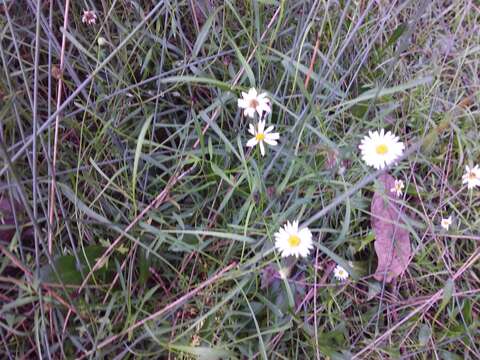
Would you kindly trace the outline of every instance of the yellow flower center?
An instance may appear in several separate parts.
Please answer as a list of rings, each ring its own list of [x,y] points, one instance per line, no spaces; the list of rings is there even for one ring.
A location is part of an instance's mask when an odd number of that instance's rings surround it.
[[[256,109],[259,105],[259,103],[256,99],[252,99],[250,100],[249,101],[249,107]]]
[[[300,245],[301,240],[299,236],[295,235],[290,235],[288,239],[288,244],[292,247],[296,247]]]
[[[256,136],[256,140],[259,141],[263,141],[265,138],[265,134],[263,133],[258,133]]]
[[[376,153],[380,155],[383,155],[387,153],[388,151],[388,146],[384,144],[381,144],[376,147]]]
[[[470,171],[468,175],[468,178],[469,180],[473,180],[477,178],[476,173],[474,171]]]

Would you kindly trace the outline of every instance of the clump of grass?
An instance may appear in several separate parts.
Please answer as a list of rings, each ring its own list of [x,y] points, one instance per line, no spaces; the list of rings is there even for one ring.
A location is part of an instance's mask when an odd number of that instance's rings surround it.
[[[29,0],[0,2],[0,114],[1,164],[0,173],[1,249],[0,333],[2,358],[261,358],[265,359],[320,358],[431,358],[448,359],[479,358],[479,189],[467,190],[461,179],[467,165],[479,164],[479,10],[474,1],[446,3],[351,1],[199,1],[139,2],[135,1],[49,2]],[[405,183],[403,203],[413,254],[407,270],[390,285],[373,279],[376,263],[369,209],[377,175],[361,161],[358,146],[366,132],[383,128],[393,131],[406,144],[408,156],[389,171]],[[267,149],[265,157],[247,147],[249,121],[237,107],[238,96],[252,87],[267,91],[273,108],[267,119],[281,135],[279,145]],[[281,258],[273,249],[274,234],[287,220],[300,219],[312,231],[314,248],[309,257],[293,262]],[[351,271],[349,279],[340,282],[333,275],[338,263]],[[83,10],[96,11],[96,24],[82,24]],[[441,219],[452,215],[453,223],[447,232],[440,225]]]

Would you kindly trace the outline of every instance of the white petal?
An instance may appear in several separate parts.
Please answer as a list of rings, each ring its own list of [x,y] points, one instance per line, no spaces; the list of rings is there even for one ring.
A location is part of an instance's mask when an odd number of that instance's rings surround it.
[[[292,223],[292,232],[293,230],[296,234],[298,232],[298,228],[299,222],[298,220],[294,220]]]
[[[241,108],[246,108],[248,107],[248,103],[243,99],[239,98],[237,101],[238,103],[238,107]]]
[[[266,138],[270,139],[271,140],[278,140],[280,136],[279,137],[279,133],[268,133],[270,134],[266,134]]]
[[[256,110],[250,107],[249,107],[247,108],[246,108],[244,112],[246,116],[251,117],[249,118],[254,118],[255,111]]]
[[[275,237],[281,239],[283,237],[288,236],[288,235],[284,228],[280,228],[279,231],[274,234]]]
[[[246,146],[249,147],[253,147],[257,145],[258,141],[255,137],[253,138],[252,138],[247,142]]]
[[[260,120],[258,124],[258,133],[264,133],[265,125],[265,121],[261,120]]]
[[[290,234],[291,232],[292,225],[291,225],[290,221],[287,220],[287,222],[284,226],[286,232]]]
[[[299,235],[302,239],[311,240],[312,236],[312,235],[309,229],[308,228],[304,228],[299,231]]]
[[[308,257],[308,256],[310,252],[311,251],[307,248],[301,248],[299,251],[300,255],[303,257]]]
[[[271,132],[273,130],[274,126],[272,125],[268,127],[264,130],[265,135],[266,134],[267,134]]]
[[[264,156],[265,156],[265,150],[263,142],[264,141],[260,141],[260,147],[261,155]]]
[[[273,140],[270,139],[266,137],[263,141],[269,145],[274,146],[276,146],[278,144],[277,141]]]
[[[254,125],[250,123],[249,126],[248,132],[252,135],[255,136],[256,134],[255,130]]]
[[[264,111],[267,114],[271,112],[271,108],[269,104],[267,103],[260,103],[258,107],[257,108],[257,113],[258,111],[260,116]]]

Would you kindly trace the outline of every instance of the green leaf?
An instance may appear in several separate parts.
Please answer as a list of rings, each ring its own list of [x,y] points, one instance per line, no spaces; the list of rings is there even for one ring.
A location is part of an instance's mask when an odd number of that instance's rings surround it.
[[[136,186],[137,176],[139,161],[141,154],[142,147],[144,143],[146,133],[148,129],[153,118],[153,115],[150,115],[146,120],[142,126],[140,133],[137,140],[136,148],[134,157],[134,161],[132,173],[132,191],[133,195],[132,198],[135,199]]]
[[[215,19],[216,15],[218,12],[222,7],[218,7],[208,18],[205,22],[200,31],[195,42],[192,53],[192,58],[196,58],[208,36],[211,34],[210,29],[212,26],[213,22]]]
[[[228,351],[224,349],[218,348],[203,347],[201,346],[197,347],[178,345],[170,344],[169,347],[173,350],[175,350],[188,353],[195,356],[200,360],[215,360],[228,359],[233,358],[233,354]]]
[[[454,290],[455,285],[453,279],[450,278],[446,283],[443,289],[443,294],[442,301],[433,319],[434,322],[436,322],[438,318],[450,301],[452,297]]]
[[[439,352],[440,358],[440,359],[445,360],[464,360],[464,357],[452,352],[442,350]]]
[[[82,201],[81,201],[69,187],[63,183],[57,182],[57,187],[61,189],[62,193],[79,209],[92,219],[96,220],[101,223],[110,224],[110,221],[101,215],[97,213],[91,209]]]
[[[139,249],[139,280],[141,285],[144,286],[146,283],[149,277],[149,262],[150,264],[149,258],[146,257],[144,249]]]
[[[453,279],[450,278],[446,283],[443,289],[443,294],[442,301],[437,312],[435,316],[436,320],[439,315],[444,309],[447,306],[451,299],[453,294],[455,285]]]
[[[430,338],[432,333],[429,325],[425,324],[422,324],[420,327],[418,337],[420,345],[425,346],[428,342]]]
[[[76,37],[67,31],[66,31],[64,27],[60,27],[61,34],[65,36],[69,43],[75,47],[79,52],[83,54],[89,58],[94,62],[98,62],[97,61],[96,57],[87,50],[76,38]]]
[[[467,298],[464,302],[463,305],[462,312],[465,319],[465,323],[468,325],[471,325],[473,320],[472,314],[473,304],[471,300]]]
[[[365,249],[369,244],[375,240],[375,236],[372,230],[366,236],[360,239],[360,244],[357,249],[357,252],[359,252]]]
[[[194,235],[203,237],[206,236],[219,238],[233,240],[241,242],[252,243],[256,241],[253,238],[246,236],[236,234],[227,232],[210,231],[194,230],[185,230],[181,229],[175,230],[163,230],[150,225],[144,222],[140,222],[140,226],[146,231],[155,234],[163,233],[164,234],[190,235]]]
[[[436,129],[432,129],[424,138],[421,147],[422,153],[426,155],[430,155],[433,151],[436,145],[439,138],[439,135]]]
[[[423,85],[429,84],[433,80],[433,76],[425,76],[425,77],[413,80],[400,85],[387,88],[382,88],[380,89],[376,88],[366,91],[356,98],[351,100],[346,101],[334,107],[335,108],[341,108],[339,107],[349,108],[354,105],[365,101],[373,99],[391,95],[401,92]]]
[[[146,69],[150,63],[152,59],[153,51],[153,47],[151,47],[148,51],[144,58],[140,72],[143,74],[144,74]]]
[[[241,67],[244,69],[247,76],[252,87],[255,86],[255,77],[253,72],[250,66],[243,55],[240,50],[235,43],[229,36],[228,39],[230,43],[230,44],[235,51],[236,54],[240,62]]]
[[[389,47],[396,43],[398,40],[403,34],[407,29],[407,24],[403,23],[404,24],[401,24],[395,29],[384,48],[384,49]]]
[[[79,260],[81,269],[78,268],[74,255],[66,255],[56,258],[53,265],[47,264],[40,269],[40,279],[45,282],[56,283],[60,282],[66,285],[80,285],[83,279],[82,272],[84,276],[88,273],[95,263],[98,258],[102,255],[105,250],[104,247],[97,245],[90,245],[92,246],[85,247],[83,253],[82,250],[78,251]],[[106,268],[104,267],[98,269],[95,274],[103,277],[106,273]]]
[[[173,76],[164,78],[158,80],[159,83],[164,84],[190,83],[197,83],[206,85],[210,85],[222,89],[231,91],[234,88],[230,84],[212,78],[206,77],[187,75],[183,76]]]
[[[432,153],[440,137],[444,131],[450,128],[451,116],[452,115],[446,114],[444,119],[434,128],[429,131],[429,132],[423,139],[421,147],[421,151],[426,155],[428,155]]]
[[[3,319],[5,313],[9,312],[10,310],[22,307],[25,305],[37,302],[39,297],[35,296],[28,296],[26,297],[21,298],[5,303],[0,309],[0,315]]]
[[[229,185],[234,186],[234,184],[231,180],[225,173],[223,170],[218,167],[215,163],[211,162],[211,167],[213,172],[229,184]]]
[[[352,115],[359,119],[362,119],[369,107],[367,102],[363,102],[356,104],[352,107],[350,111],[351,111]]]
[[[219,127],[216,122],[212,122],[210,116],[204,111],[203,111],[199,113],[199,115],[206,123],[210,125],[210,127],[224,143],[228,149],[234,153],[236,157],[240,160],[240,156],[230,141],[227,137]]]
[[[319,348],[322,354],[328,357],[339,359],[345,358],[338,352],[344,347],[345,337],[344,332],[340,330],[333,330],[328,332],[318,333],[318,338]]]
[[[342,97],[346,96],[343,92],[331,83],[326,80],[326,79],[315,72],[310,72],[309,67],[308,67],[301,63],[292,59],[284,54],[274,49],[270,49],[274,54],[279,56],[282,60],[282,65],[285,69],[287,71],[292,74],[299,72],[306,76],[308,73],[312,81],[320,83],[323,88],[327,89],[331,92],[338,96]]]

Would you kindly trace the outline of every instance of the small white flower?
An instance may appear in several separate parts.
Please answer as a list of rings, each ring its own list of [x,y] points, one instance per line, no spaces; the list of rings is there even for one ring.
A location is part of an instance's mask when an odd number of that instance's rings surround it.
[[[386,134],[383,128],[380,132],[376,131],[370,131],[368,136],[363,138],[359,147],[361,151],[362,158],[366,164],[377,169],[381,169],[393,163],[403,154],[404,148],[404,144],[400,142],[398,137],[394,136],[389,130]]]
[[[342,281],[346,280],[349,276],[349,274],[342,266],[338,265],[337,265],[334,270],[334,277],[339,280]]]
[[[480,169],[478,165],[477,165],[472,168],[470,168],[467,164],[466,166],[466,171],[462,178],[463,182],[463,184],[467,184],[467,189],[472,189],[477,186],[480,186]]]
[[[108,41],[103,37],[99,37],[97,40],[98,47],[99,46],[101,47],[107,45],[108,43]]]
[[[253,124],[249,124],[249,133],[254,136],[254,137],[249,140],[246,145],[248,147],[253,147],[259,144],[261,153],[262,157],[265,155],[265,151],[264,142],[271,146],[276,146],[279,138],[279,133],[272,133],[273,126],[269,126],[266,130],[265,127],[265,121],[260,120],[257,126],[256,130]]]
[[[395,180],[394,185],[394,187],[390,189],[391,192],[396,193],[397,197],[399,197],[402,195],[404,187],[404,182],[401,180]]]
[[[275,246],[281,253],[282,257],[294,256],[299,257],[299,256],[304,257],[308,256],[309,252],[313,248],[312,235],[310,231],[307,227],[300,229],[298,227],[298,221],[293,221],[291,224],[288,220],[282,229],[281,227],[274,235],[275,239]]]
[[[84,10],[83,13],[82,19],[82,23],[89,25],[95,24],[96,22],[97,17],[94,11],[92,10]]]
[[[442,218],[441,223],[441,227],[448,231],[450,226],[452,223],[452,216],[447,217],[449,218]]]
[[[256,111],[260,117],[264,113],[262,112],[271,113],[270,101],[267,96],[267,93],[258,94],[256,88],[250,88],[248,93],[242,92],[242,98],[238,98],[238,107],[244,109],[244,115],[253,118]]]

